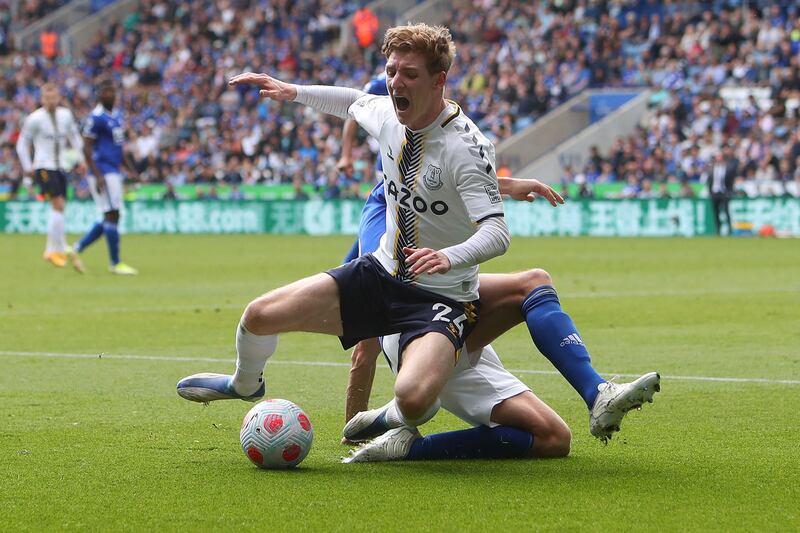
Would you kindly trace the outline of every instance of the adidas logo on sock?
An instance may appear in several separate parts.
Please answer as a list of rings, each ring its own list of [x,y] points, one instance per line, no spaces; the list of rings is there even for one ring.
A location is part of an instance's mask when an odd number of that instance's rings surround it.
[[[577,333],[574,333],[564,338],[560,344],[560,346],[571,345],[569,344],[577,345],[586,346],[582,340]]]

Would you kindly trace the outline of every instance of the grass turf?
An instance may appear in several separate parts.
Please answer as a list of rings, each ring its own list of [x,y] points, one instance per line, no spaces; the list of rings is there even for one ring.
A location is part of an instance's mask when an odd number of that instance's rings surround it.
[[[268,395],[294,400],[307,411],[315,428],[315,445],[301,468],[286,472],[257,471],[238,446],[239,423],[250,404],[222,401],[207,408],[181,400],[174,392],[175,381],[191,372],[231,370],[235,324],[246,302],[263,291],[337,264],[350,239],[276,236],[124,236],[123,258],[142,272],[137,278],[115,277],[105,272],[105,250],[102,241],[84,255],[90,270],[85,276],[51,267],[40,260],[43,236],[0,235],[0,473],[0,530],[148,530],[551,530],[555,529],[788,530],[800,529],[797,413],[800,408],[800,249],[795,241],[722,239],[515,239],[510,253],[483,268],[498,272],[540,266],[552,272],[566,310],[573,316],[600,372],[637,374],[657,368],[664,379],[656,403],[626,417],[622,432],[605,447],[589,436],[586,407],[561,377],[547,373],[553,368],[533,347],[524,327],[514,329],[494,344],[506,364],[562,415],[574,431],[571,457],[552,461],[468,461],[342,465],[337,460],[347,449],[339,444],[348,358],[334,338],[304,334],[285,335],[267,373]],[[372,404],[390,399],[390,372],[379,369]],[[425,432],[455,429],[462,423],[446,413],[424,427]],[[796,383],[703,381],[691,377],[760,378]],[[307,361],[336,362],[331,366],[301,365]],[[231,359],[227,362],[202,362],[193,358]]]

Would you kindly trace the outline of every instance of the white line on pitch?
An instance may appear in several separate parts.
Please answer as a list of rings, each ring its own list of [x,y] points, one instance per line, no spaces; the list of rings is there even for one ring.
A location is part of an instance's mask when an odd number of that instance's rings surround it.
[[[88,359],[137,360],[179,362],[197,362],[230,363],[234,362],[234,357],[226,358],[214,358],[192,357],[136,355],[120,354],[91,354],[44,352],[0,351],[0,356],[15,357],[42,357]],[[763,378],[748,378],[697,376],[662,375],[663,379],[682,381],[695,381],[733,383],[755,383],[789,385],[800,385],[800,380],[783,380]],[[274,365],[337,367],[349,367],[350,363],[340,362],[318,361],[293,361],[273,360],[268,364]],[[509,371],[516,374],[559,375],[559,372],[552,370],[509,369]],[[608,375],[614,375],[622,377],[639,377],[639,374],[619,373],[604,373]]]
[[[244,301],[240,303],[215,305],[205,304],[192,305],[111,307],[73,308],[64,310],[52,309],[24,309],[14,310],[8,309],[0,310],[0,317],[31,315],[70,315],[166,312],[217,312],[221,310],[243,310],[246,305]],[[578,299],[609,298],[620,298],[700,296],[719,295],[793,293],[800,292],[800,287],[785,287],[770,289],[738,288],[722,288],[718,289],[634,291],[560,292],[561,300]]]

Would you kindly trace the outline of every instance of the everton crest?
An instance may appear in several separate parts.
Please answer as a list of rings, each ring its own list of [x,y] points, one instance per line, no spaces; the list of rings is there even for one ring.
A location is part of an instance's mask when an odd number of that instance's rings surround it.
[[[442,175],[442,169],[431,164],[429,164],[427,168],[423,177],[423,182],[426,188],[432,191],[438,190],[443,186]]]

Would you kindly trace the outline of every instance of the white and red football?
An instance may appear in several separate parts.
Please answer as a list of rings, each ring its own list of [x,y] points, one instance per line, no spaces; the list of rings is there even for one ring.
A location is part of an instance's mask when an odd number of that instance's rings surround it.
[[[313,437],[313,428],[309,419],[300,407],[290,401],[282,399],[271,399],[258,402],[244,417],[240,433],[240,441],[243,450],[250,460],[260,468],[269,469],[280,469],[294,467],[304,460],[311,448]]]

